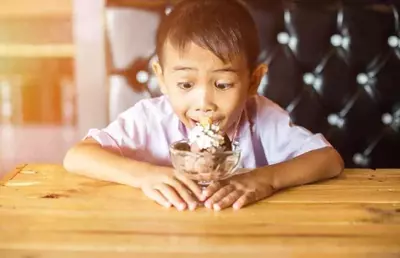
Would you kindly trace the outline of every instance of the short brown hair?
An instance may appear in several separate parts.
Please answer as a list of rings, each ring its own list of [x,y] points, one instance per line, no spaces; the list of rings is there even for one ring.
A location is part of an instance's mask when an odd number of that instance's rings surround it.
[[[259,41],[257,29],[254,20],[244,4],[235,0],[184,0],[175,5],[171,13],[163,18],[157,31],[156,46],[156,51],[161,63],[162,62],[163,48],[166,41],[168,41],[174,46],[180,49],[184,49],[187,43],[192,42],[199,46],[209,50],[224,62],[230,61],[237,56],[244,56],[251,71],[257,66],[257,59],[259,52]]]

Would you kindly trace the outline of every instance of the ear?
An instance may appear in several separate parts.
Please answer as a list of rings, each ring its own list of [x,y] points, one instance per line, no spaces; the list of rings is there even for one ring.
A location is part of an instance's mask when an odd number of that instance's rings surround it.
[[[153,71],[157,77],[158,83],[161,91],[165,96],[167,93],[166,87],[165,85],[163,71],[161,66],[159,62],[153,62],[152,67]]]
[[[257,94],[258,87],[264,75],[267,73],[268,69],[267,65],[265,64],[260,64],[253,72],[250,79],[249,94],[249,96],[253,96],[253,95]]]

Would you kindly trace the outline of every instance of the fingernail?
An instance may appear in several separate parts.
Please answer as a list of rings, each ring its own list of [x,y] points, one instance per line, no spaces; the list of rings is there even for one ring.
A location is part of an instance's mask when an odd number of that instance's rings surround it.
[[[190,203],[189,205],[189,209],[193,211],[194,210],[196,209],[197,205],[197,203]]]
[[[182,203],[178,205],[178,210],[183,211],[185,208],[185,204]]]
[[[213,206],[214,210],[219,211],[221,210],[221,208],[218,204],[214,204]]]
[[[240,209],[239,205],[235,204],[231,207],[234,207],[232,208],[236,210]]]
[[[210,209],[211,207],[211,202],[209,201],[207,201],[204,203],[205,207]]]
[[[164,207],[169,208],[171,207],[171,203],[166,202],[165,204],[164,202]]]
[[[207,200],[208,193],[207,195],[207,191],[203,191],[201,194],[201,199],[203,202],[206,198]]]

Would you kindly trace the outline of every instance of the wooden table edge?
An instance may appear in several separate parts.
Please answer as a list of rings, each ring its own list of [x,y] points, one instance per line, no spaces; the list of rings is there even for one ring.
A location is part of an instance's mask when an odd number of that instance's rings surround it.
[[[29,164],[23,164],[16,166],[13,170],[7,173],[1,178],[0,179],[0,186],[2,186],[6,183],[11,180],[27,166]]]

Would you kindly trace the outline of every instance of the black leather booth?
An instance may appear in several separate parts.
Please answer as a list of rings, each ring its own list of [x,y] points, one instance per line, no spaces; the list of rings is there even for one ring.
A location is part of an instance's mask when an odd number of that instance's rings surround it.
[[[248,0],[254,19],[258,25],[262,49],[259,59],[269,65],[269,72],[260,85],[259,92],[276,102],[289,112],[294,122],[305,127],[314,132],[321,132],[339,151],[345,160],[346,167],[400,167],[400,1],[368,0],[295,0],[291,1],[265,0]],[[139,72],[145,70],[152,76],[148,63],[153,58],[152,54],[144,54],[139,58],[134,59],[128,67],[122,69],[111,66],[110,72],[126,76],[133,90],[148,89],[154,97],[159,93],[154,85],[149,85],[150,80],[141,79],[137,76]],[[147,6],[135,5],[135,1],[123,1],[118,8],[135,8],[164,15],[173,7],[173,3],[167,2]]]

